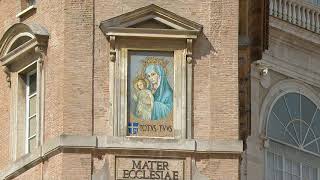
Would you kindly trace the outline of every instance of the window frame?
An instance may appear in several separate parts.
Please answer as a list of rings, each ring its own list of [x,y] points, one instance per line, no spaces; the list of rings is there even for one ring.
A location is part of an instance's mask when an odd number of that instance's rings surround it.
[[[119,38],[116,44],[116,61],[109,64],[112,68],[110,76],[111,83],[110,86],[110,95],[112,112],[110,114],[110,119],[113,119],[114,125],[114,136],[120,136],[134,138],[151,138],[174,139],[186,139],[189,132],[187,132],[187,116],[185,112],[187,111],[187,66],[188,64],[186,60],[187,55],[186,42],[181,39],[157,39],[135,38]],[[174,89],[173,112],[174,117],[173,126],[174,132],[180,132],[178,133],[173,133],[173,137],[165,137],[127,136],[128,127],[127,115],[128,109],[127,105],[128,101],[127,96],[128,91],[127,86],[128,65],[129,51],[156,51],[173,52],[174,56],[174,87],[171,87]],[[177,63],[180,63],[180,67],[178,67]]]
[[[298,147],[282,141],[280,140],[278,140],[268,136],[267,131],[270,115],[274,106],[278,101],[281,98],[285,95],[291,93],[296,93],[304,96],[312,102],[314,103],[317,108],[316,107],[316,112],[319,108],[320,111],[320,107],[315,98],[316,97],[315,93],[314,95],[307,94],[305,90],[300,88],[296,89],[292,89],[282,90],[282,92],[278,94],[278,95],[273,101],[268,111],[267,119],[266,120],[266,124],[265,129],[266,127],[265,134],[267,139],[278,143],[283,144],[292,148],[294,148],[302,151],[306,153],[312,154],[316,156],[320,157],[320,154],[317,154],[313,152]]]
[[[13,161],[20,159],[26,154],[25,149],[25,140],[26,134],[23,129],[19,135],[18,130],[18,119],[20,122],[21,126],[25,126],[26,120],[25,115],[26,105],[19,106],[19,100],[18,96],[23,97],[21,101],[22,102],[26,101],[26,91],[23,86],[19,87],[19,83],[25,83],[23,77],[19,75],[25,74],[33,68],[37,70],[37,88],[36,109],[38,117],[36,131],[37,135],[36,140],[37,147],[43,143],[44,119],[44,70],[44,64],[46,57],[49,35],[47,29],[39,25],[27,25],[23,23],[17,23],[8,28],[0,40],[0,63],[4,70],[8,84],[7,88],[11,95],[10,100],[10,142],[11,150],[10,159]],[[19,42],[17,47],[11,51],[9,51],[13,44],[23,36],[27,36],[31,38],[31,40]],[[36,148],[38,149],[30,154],[40,153],[40,148]],[[21,142],[17,141],[21,139]],[[18,149],[18,143],[20,144]],[[21,119],[17,118],[21,117]]]
[[[32,70],[26,74],[26,110],[25,117],[26,121],[25,130],[26,134],[25,141],[26,146],[25,148],[25,152],[26,154],[31,152],[30,144],[30,140],[34,138],[36,139],[36,141],[37,143],[38,138],[37,126],[39,117],[38,112],[38,103],[39,105],[38,98],[38,82],[37,84],[38,78],[37,69],[33,69],[35,70]],[[29,95],[30,91],[30,77],[35,74],[36,74],[36,91],[31,95]],[[33,97],[37,98],[36,99],[36,103],[35,110],[36,110],[35,114],[34,114],[30,116],[30,99]],[[34,116],[36,119],[36,128],[35,133],[36,134],[30,135],[30,118],[31,120]],[[35,144],[37,145],[38,143]]]
[[[266,180],[275,180],[272,178],[273,179],[269,179],[268,170],[268,157],[269,157],[268,153],[271,153],[273,156],[273,160],[275,155],[280,157],[282,162],[282,169],[279,169],[280,173],[281,171],[282,180],[285,180],[286,175],[285,174],[289,172],[286,172],[286,160],[289,160],[298,164],[299,164],[299,171],[300,177],[299,175],[299,180],[303,180],[303,167],[306,166],[310,168],[312,168],[316,169],[317,173],[317,180],[320,179],[320,167],[314,167],[310,164],[299,161],[294,160],[293,157],[290,157],[284,156],[284,154],[277,153],[269,150],[266,150],[265,153],[265,174]],[[292,168],[291,169],[292,171]]]
[[[266,136],[266,133],[268,125],[268,121],[270,113],[272,109],[275,104],[284,94],[291,93],[298,93],[303,95],[314,103],[318,107],[320,107],[320,98],[315,90],[310,86],[300,81],[293,79],[287,79],[279,82],[274,85],[269,91],[265,97],[260,110],[260,114],[259,118],[261,123],[260,124],[259,131],[264,137],[264,165],[265,179],[267,179],[267,151],[275,154],[279,154],[282,156],[287,155],[286,157],[289,159],[301,159],[300,163],[305,163],[303,164],[309,165],[316,164],[313,162],[315,158],[319,158],[319,155],[306,151],[302,151],[295,147],[288,144],[276,141]],[[318,168],[318,177],[320,180],[320,165],[317,164]],[[300,152],[299,156],[296,154]]]

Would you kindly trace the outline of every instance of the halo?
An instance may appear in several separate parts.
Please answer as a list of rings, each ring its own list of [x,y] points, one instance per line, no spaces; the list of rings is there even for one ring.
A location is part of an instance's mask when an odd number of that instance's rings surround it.
[[[151,56],[147,57],[143,60],[143,68],[145,72],[145,68],[146,69],[148,65],[152,64],[154,65],[158,65],[162,66],[163,70],[164,68],[165,73],[167,73],[167,65],[170,63],[166,60]]]
[[[137,91],[139,88],[137,86],[137,82],[140,81],[144,81],[147,89],[148,86],[149,88],[149,80],[142,74],[140,74],[136,76],[136,79],[135,77],[133,84],[134,82],[134,87]]]

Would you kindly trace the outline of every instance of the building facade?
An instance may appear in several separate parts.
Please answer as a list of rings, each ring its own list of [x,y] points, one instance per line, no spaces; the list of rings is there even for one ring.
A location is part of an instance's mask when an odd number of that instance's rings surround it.
[[[251,98],[250,81],[251,65],[255,60],[260,60],[267,43],[267,2],[222,0],[210,1],[193,1],[142,0],[134,1],[90,0],[68,0],[64,1],[50,0],[35,1],[27,0],[0,0],[0,61],[2,70],[0,77],[0,179],[19,179],[23,180],[56,179],[76,180],[83,179],[103,180],[108,179],[132,179],[199,180],[240,180],[240,165],[244,148],[249,150],[244,143],[249,134],[250,116],[249,106]]]
[[[289,1],[270,0],[269,5],[270,10],[269,29],[269,49],[263,53],[262,59],[252,64],[251,79],[251,133],[247,140],[247,148],[243,155],[244,157],[242,179],[254,180],[259,179],[275,180],[300,179],[316,180],[320,179],[319,146],[319,99],[320,95],[319,86],[319,68],[320,64],[319,57],[320,48],[319,44],[320,36],[319,15],[320,11],[319,2],[315,1],[307,1],[299,0],[295,1],[287,0]]]

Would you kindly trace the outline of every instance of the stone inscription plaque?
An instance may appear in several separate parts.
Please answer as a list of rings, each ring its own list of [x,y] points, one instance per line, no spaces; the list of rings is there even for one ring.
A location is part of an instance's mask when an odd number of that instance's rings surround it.
[[[154,159],[147,158],[125,157],[116,157],[116,180],[154,180],[184,180],[184,159],[168,159],[152,158]]]

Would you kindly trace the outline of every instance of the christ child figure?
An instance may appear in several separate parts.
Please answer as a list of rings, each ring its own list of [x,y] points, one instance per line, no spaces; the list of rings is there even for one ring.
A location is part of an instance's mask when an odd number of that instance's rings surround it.
[[[145,120],[151,120],[151,118],[153,107],[154,98],[152,93],[148,88],[147,90],[148,84],[148,80],[144,78],[138,78],[135,82],[134,86],[136,90],[136,94],[133,97],[136,102],[136,111],[135,113],[137,117],[142,119]]]

